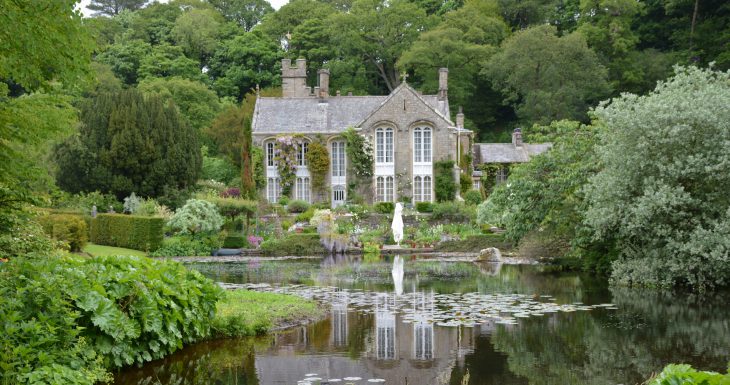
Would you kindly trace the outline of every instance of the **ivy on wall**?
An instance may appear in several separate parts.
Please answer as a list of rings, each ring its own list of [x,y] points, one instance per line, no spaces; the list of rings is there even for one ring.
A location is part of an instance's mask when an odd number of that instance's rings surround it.
[[[496,184],[496,177],[499,171],[505,167],[508,171],[512,164],[488,163],[490,164],[482,164],[476,167],[482,171],[481,182],[482,188],[484,192],[485,196],[489,196],[493,190]]]
[[[371,178],[374,172],[373,167],[374,162],[373,155],[373,146],[370,139],[356,132],[351,126],[343,134],[343,136],[346,140],[346,151],[347,155],[350,160],[355,176],[361,179]]]
[[[311,177],[311,185],[314,192],[324,194],[327,190],[326,179],[330,166],[330,155],[322,137],[318,136],[314,141],[310,143],[306,157]]]
[[[451,201],[455,198],[457,187],[453,175],[453,170],[455,162],[451,160],[442,160],[434,163],[435,185],[435,197],[438,202]]]

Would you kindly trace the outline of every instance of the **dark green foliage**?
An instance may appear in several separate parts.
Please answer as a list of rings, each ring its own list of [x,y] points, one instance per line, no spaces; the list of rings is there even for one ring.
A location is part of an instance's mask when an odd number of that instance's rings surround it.
[[[303,233],[299,234],[288,234],[282,238],[265,240],[260,246],[261,251],[266,255],[273,256],[301,256],[321,254],[326,252],[320,241],[319,235]]]
[[[83,217],[79,215],[65,214],[49,214],[38,217],[38,221],[41,225],[46,233],[54,240],[63,242],[67,246],[70,251],[80,251],[88,240],[88,229],[87,224]]]
[[[663,371],[648,381],[646,385],[672,385],[687,384],[716,385],[722,385],[730,383],[730,364],[726,374],[714,372],[695,370],[692,366],[685,364],[671,364],[665,367]]]
[[[462,195],[469,191],[472,187],[472,182],[473,184],[470,174],[466,173],[467,172],[463,172],[459,174],[459,186],[460,190],[459,190]]]
[[[310,208],[310,204],[308,202],[300,200],[292,200],[288,202],[287,206],[287,210],[291,213],[302,213],[306,211]]]
[[[481,235],[475,235],[469,236],[465,239],[441,242],[435,248],[435,250],[443,252],[477,252],[483,249],[491,247],[495,247],[501,250],[511,249],[512,244],[504,238],[504,236],[500,234],[485,234]]]
[[[161,358],[179,349],[185,344],[196,342],[208,336],[217,301],[222,290],[196,271],[188,271],[180,263],[138,257],[54,258],[18,258],[0,267],[0,313],[2,317],[0,347],[3,359],[0,381],[4,384],[45,383],[54,384],[93,384],[107,377],[103,369],[142,363]]]
[[[373,207],[374,211],[383,214],[392,214],[394,213],[395,205],[393,202],[376,202]]]
[[[476,205],[480,204],[483,200],[481,192],[477,190],[468,190],[463,196],[464,199],[466,203],[472,205]]]
[[[448,160],[434,162],[435,184],[435,197],[438,202],[450,201],[454,200],[457,186],[454,180],[454,161]]]
[[[242,248],[247,246],[247,242],[245,237],[240,235],[233,235],[226,237],[223,243],[223,247],[226,248]]]
[[[240,215],[253,216],[256,212],[259,204],[255,201],[233,198],[215,198],[210,200],[218,209],[221,215],[232,218]]]
[[[73,136],[56,148],[55,157],[59,167],[57,182],[60,187],[69,192],[96,191],[109,192],[120,198],[134,192],[141,196],[157,197],[165,194],[166,189],[183,189],[193,185],[199,174],[201,165],[201,153],[196,132],[182,118],[172,103],[165,105],[157,95],[146,96],[133,89],[114,93],[103,93],[83,103],[81,110],[81,125],[79,134]]]
[[[474,206],[470,206],[460,202],[455,202],[444,202],[433,204],[432,215],[432,219],[448,219],[451,221],[472,221],[476,219],[476,210]]]
[[[417,202],[415,205],[416,210],[421,213],[431,213],[433,210],[433,203],[429,202]]]
[[[90,10],[95,11],[95,15],[115,16],[126,10],[133,11],[142,8],[149,0],[91,0],[87,7]]]
[[[165,240],[161,247],[149,254],[150,257],[167,257],[190,256],[210,256],[214,250],[217,250],[221,245],[219,235],[207,235],[197,234],[195,235],[185,235],[172,237]]]
[[[101,245],[114,246],[146,251],[153,251],[161,246],[163,238],[163,228],[165,223],[163,218],[153,217],[146,217],[117,214],[99,214],[96,218],[92,219],[91,224],[90,238],[93,243]]]
[[[296,223],[297,222],[304,223],[308,223],[312,218],[316,209],[315,207],[311,206],[310,207],[310,208],[303,212],[298,214],[295,218]]]
[[[320,139],[311,142],[308,147],[308,151],[306,155],[308,166],[311,176],[311,184],[313,192],[322,195],[326,195],[327,190],[326,179],[330,169],[330,156],[324,138],[318,138]]]

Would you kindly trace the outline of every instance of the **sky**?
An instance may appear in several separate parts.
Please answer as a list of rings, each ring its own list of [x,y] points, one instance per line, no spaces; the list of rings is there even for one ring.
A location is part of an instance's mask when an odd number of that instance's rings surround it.
[[[88,17],[93,15],[93,12],[87,9],[86,7],[90,2],[92,0],[80,0],[80,3],[76,6],[82,11],[83,15]],[[271,4],[274,9],[278,10],[282,6],[290,0],[267,0]],[[169,0],[157,0],[158,2],[165,3],[169,2]]]

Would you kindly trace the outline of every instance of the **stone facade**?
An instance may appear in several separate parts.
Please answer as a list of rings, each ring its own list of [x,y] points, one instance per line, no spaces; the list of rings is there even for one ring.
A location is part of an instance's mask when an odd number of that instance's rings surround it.
[[[330,188],[326,196],[316,196],[304,190],[311,187],[311,176],[306,165],[297,168],[293,197],[314,201],[331,201],[334,206],[348,200],[348,192],[355,192],[368,202],[409,200],[414,201],[434,201],[434,163],[441,160],[457,160],[459,149],[471,149],[472,132],[463,128],[463,114],[457,114],[456,123],[451,120],[448,102],[448,69],[439,69],[439,91],[437,95],[422,95],[404,82],[387,96],[343,96],[337,91],[334,96],[329,93],[329,70],[318,71],[319,86],[311,88],[306,87],[306,61],[298,59],[294,67],[287,58],[282,63],[283,98],[257,98],[252,127],[254,143],[264,149],[267,177],[267,189],[261,193],[270,201],[278,201],[277,188],[278,168],[269,159],[276,150],[276,138],[285,135],[302,135],[306,142],[320,138],[326,143],[330,156],[330,171],[327,175],[327,184]],[[350,160],[338,154],[344,151],[344,140],[340,134],[351,126],[373,144],[375,175],[370,183],[354,183]],[[458,178],[458,168],[453,177]]]

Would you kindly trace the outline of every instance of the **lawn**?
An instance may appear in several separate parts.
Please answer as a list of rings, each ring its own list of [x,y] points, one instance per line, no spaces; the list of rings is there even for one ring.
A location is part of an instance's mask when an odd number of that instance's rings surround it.
[[[127,256],[125,255],[140,256],[146,256],[146,252],[138,250],[124,248],[108,246],[92,244],[93,243],[89,243],[83,247],[82,251],[89,254],[93,256],[116,256],[120,255]]]
[[[323,312],[316,302],[290,295],[243,290],[225,291],[224,298],[218,301],[216,315],[212,324],[213,334],[220,337],[230,337],[259,335],[264,334],[276,328],[300,323],[304,321],[316,319],[323,316]]]

